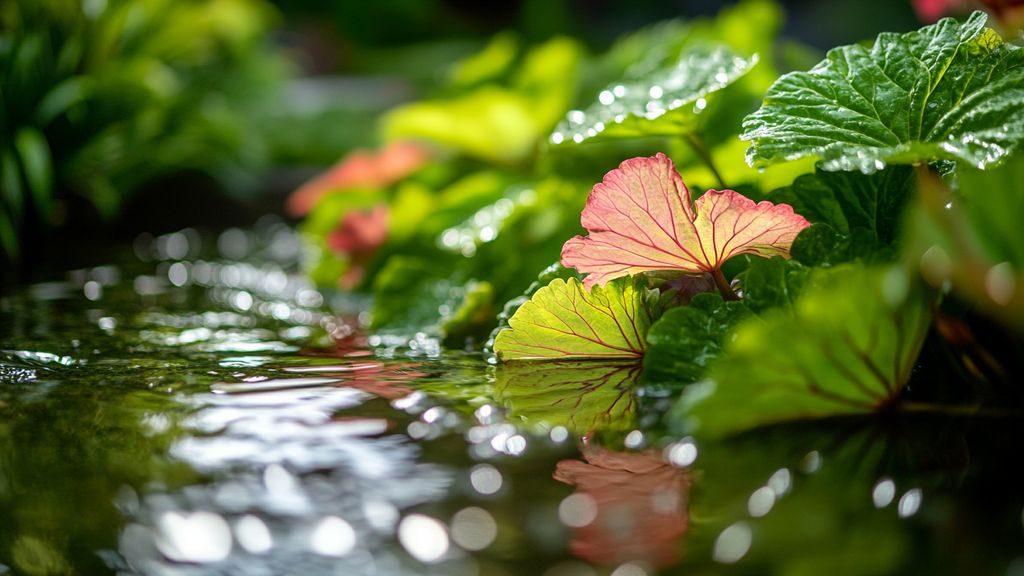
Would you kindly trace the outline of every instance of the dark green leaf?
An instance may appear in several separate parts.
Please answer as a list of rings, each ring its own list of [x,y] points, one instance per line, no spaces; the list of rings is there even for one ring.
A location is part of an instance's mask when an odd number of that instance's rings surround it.
[[[752,312],[761,313],[772,308],[781,307],[790,308],[800,294],[811,271],[797,262],[779,257],[769,259],[761,258],[751,258],[750,264],[742,274],[743,302]]]
[[[703,377],[707,364],[721,353],[722,345],[740,322],[752,316],[750,309],[742,302],[733,301],[725,302],[718,294],[704,293],[695,296],[688,305],[668,310],[651,328],[647,335],[647,352],[644,358],[644,381],[650,383],[676,385],[692,383]]]
[[[49,221],[52,209],[54,176],[53,171],[53,163],[49,146],[45,138],[39,131],[32,128],[22,128],[15,137],[15,147],[20,157],[25,176],[25,181],[30,192],[36,209],[45,221]]]
[[[997,33],[985,27],[986,15],[977,11],[963,24],[948,18],[914,32],[880,34],[870,49],[857,44],[832,49],[824,60],[808,72],[787,73],[771,86],[760,110],[745,118],[743,138],[753,142],[746,155],[749,163],[760,166],[809,156],[821,158],[823,169],[874,172],[889,163],[908,164],[952,159],[982,167],[1001,160],[1015,149],[1024,135],[1024,115],[1019,113],[1024,101],[1024,50],[1003,42]]]
[[[784,421],[870,413],[896,402],[909,377],[930,323],[929,297],[900,269],[845,266],[818,272],[792,309],[777,309],[763,316],[763,321],[748,321],[737,328],[735,338],[726,345],[725,352],[709,367],[709,379],[687,389],[682,400],[687,425],[707,435],[725,435],[756,427]]]

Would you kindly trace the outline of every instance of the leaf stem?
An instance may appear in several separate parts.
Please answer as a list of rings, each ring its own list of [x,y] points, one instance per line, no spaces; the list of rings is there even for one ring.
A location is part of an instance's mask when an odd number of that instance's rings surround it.
[[[711,274],[720,293],[725,301],[731,300],[735,301],[740,299],[735,292],[734,292],[726,279],[720,269],[715,269]]]
[[[723,178],[717,169],[710,154],[701,138],[693,133],[686,135],[686,141],[695,153],[711,172],[717,181],[720,188],[723,189],[727,188]]]

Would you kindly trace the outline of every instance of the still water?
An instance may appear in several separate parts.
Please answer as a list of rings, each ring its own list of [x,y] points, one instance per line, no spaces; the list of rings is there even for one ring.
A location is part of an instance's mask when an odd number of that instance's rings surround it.
[[[669,417],[674,392],[638,386],[639,366],[589,363],[495,366],[480,351],[445,352],[427,335],[366,336],[367,301],[319,292],[299,274],[300,241],[288,226],[266,219],[253,228],[205,237],[191,230],[156,237],[144,236],[107,266],[78,270],[0,298],[0,575],[117,574],[192,575],[235,574],[649,576],[657,574],[989,574],[1024,575],[1024,468],[1020,461],[1024,430],[1018,418],[905,417],[778,427],[717,444],[681,435]]]

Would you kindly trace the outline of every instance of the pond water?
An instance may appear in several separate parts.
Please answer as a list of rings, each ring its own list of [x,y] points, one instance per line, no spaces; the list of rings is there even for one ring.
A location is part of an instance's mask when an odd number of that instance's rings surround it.
[[[191,230],[155,237],[144,236],[108,265],[82,270],[16,291],[0,299],[0,574],[240,574],[641,576],[659,574],[1024,574],[1024,483],[1020,419],[931,415],[779,427],[718,443],[674,433],[670,415],[673,393],[636,386],[638,366],[590,363],[495,366],[480,352],[445,352],[427,335],[365,337],[366,301],[320,293],[297,273],[301,244],[288,226],[266,219],[254,228],[205,237]]]

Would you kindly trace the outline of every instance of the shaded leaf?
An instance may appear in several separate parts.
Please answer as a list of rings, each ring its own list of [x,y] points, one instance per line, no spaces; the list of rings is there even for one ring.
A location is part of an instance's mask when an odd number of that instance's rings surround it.
[[[806,283],[812,270],[795,261],[778,258],[765,259],[752,257],[750,264],[742,274],[743,302],[749,309],[759,314],[773,308],[779,307],[790,308],[796,302]]]
[[[562,263],[588,274],[584,282],[589,287],[623,276],[645,272],[672,270],[690,273],[713,272],[731,257],[741,254],[753,254],[763,256],[787,256],[793,239],[808,223],[790,207],[766,202],[756,203],[731,190],[710,190],[692,204],[687,188],[669,158],[660,153],[653,157],[626,160],[595,186],[589,197],[581,219],[583,226],[591,233],[586,237],[578,236],[566,242],[562,252]]]
[[[644,354],[644,338],[654,318],[646,302],[646,290],[633,279],[624,279],[588,290],[575,278],[564,280],[559,278],[537,291],[530,300],[520,307],[509,321],[510,328],[499,332],[494,342],[494,350],[500,360],[569,359],[573,358],[634,359]]]
[[[660,136],[681,136],[695,131],[700,115],[708,105],[707,97],[724,88],[748,72],[757,62],[757,56],[746,57],[740,56],[724,45],[703,44],[688,48],[673,67],[655,71],[644,77],[628,82],[611,84],[600,92],[596,102],[583,111],[571,111],[550,136],[551,144],[578,144],[590,140]]]
[[[905,34],[886,33],[879,35],[871,48],[853,44],[829,50],[826,59],[809,71],[785,74],[769,90],[760,109],[745,119],[743,139],[752,141],[746,159],[754,166],[811,156],[821,158],[823,169],[874,172],[889,163],[907,164],[953,159],[982,167],[1001,160],[1015,149],[1024,135],[1024,116],[1019,113],[1024,100],[1024,51],[1003,42],[995,32],[985,27],[986,15],[976,11],[963,25],[951,18]]]
[[[509,417],[533,424],[545,424],[552,427],[561,425],[578,434],[601,430],[626,430],[635,427],[637,403],[632,391],[642,370],[639,362],[556,361],[552,362],[510,362],[499,365],[496,370],[495,398],[509,408]]]
[[[695,382],[704,376],[708,363],[720,354],[723,342],[731,335],[733,328],[753,314],[744,302],[724,301],[719,295],[706,293],[695,296],[688,305],[670,309],[653,325],[647,335],[647,352],[644,358],[644,382],[680,385]]]
[[[920,287],[911,284],[905,272],[899,269],[844,267],[820,272],[791,310],[778,309],[763,316],[764,320],[747,322],[737,328],[735,339],[726,346],[725,353],[711,365],[708,380],[687,389],[682,400],[686,423],[693,429],[712,436],[732,433],[777,422],[869,413],[894,403],[908,379],[930,323],[929,299]]]

